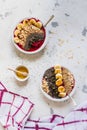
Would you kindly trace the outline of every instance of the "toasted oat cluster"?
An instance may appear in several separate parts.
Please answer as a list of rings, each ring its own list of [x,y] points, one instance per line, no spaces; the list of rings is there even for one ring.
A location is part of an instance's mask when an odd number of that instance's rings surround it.
[[[29,19],[26,19],[20,22],[17,26],[14,32],[14,42],[20,47],[25,50],[29,50],[33,48],[33,50],[39,48],[42,44],[44,42],[45,36],[45,31],[43,26],[41,22],[40,21],[33,18]]]
[[[49,69],[45,71],[42,82],[42,87],[44,91],[52,97],[55,98],[61,98],[65,97],[71,92],[73,88],[75,83],[74,78],[72,74],[67,68],[63,67],[62,68],[59,64],[58,66],[53,66],[55,67],[49,68]]]

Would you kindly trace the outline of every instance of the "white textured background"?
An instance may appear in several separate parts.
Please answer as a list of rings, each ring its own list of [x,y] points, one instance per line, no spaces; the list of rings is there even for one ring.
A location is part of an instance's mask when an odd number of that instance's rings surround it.
[[[44,98],[40,91],[41,80],[44,72],[48,68],[57,64],[59,64],[66,67],[74,74],[76,82],[76,87],[77,89],[74,98],[78,104],[82,102],[87,99],[87,88],[86,84],[87,72],[87,0],[42,0],[44,1],[38,0],[0,0],[0,80],[8,89],[9,90],[22,95],[25,96],[29,97],[31,101],[35,103],[35,106],[33,111],[31,115],[32,119],[34,117],[36,118],[54,113],[57,114],[65,115],[70,111],[72,107],[72,103],[68,101],[63,103],[55,103],[48,100]],[[35,55],[26,55],[19,52],[14,48],[12,41],[12,36],[13,30],[16,24],[22,19],[28,17],[35,17],[40,19],[45,23],[49,18],[54,13],[55,17],[49,24],[46,29],[49,35],[48,36],[47,45],[44,50],[39,53]],[[25,84],[18,83],[14,78],[14,74],[7,69],[9,67],[15,68],[18,64],[19,66],[21,64],[25,65],[29,68],[30,72],[30,77],[27,83]]]

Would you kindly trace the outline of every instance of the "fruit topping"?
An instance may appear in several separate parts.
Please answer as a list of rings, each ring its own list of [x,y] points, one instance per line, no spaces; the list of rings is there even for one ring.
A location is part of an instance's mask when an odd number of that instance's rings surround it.
[[[65,87],[63,86],[59,86],[58,88],[58,92],[61,92],[59,93],[64,92],[65,92]]]

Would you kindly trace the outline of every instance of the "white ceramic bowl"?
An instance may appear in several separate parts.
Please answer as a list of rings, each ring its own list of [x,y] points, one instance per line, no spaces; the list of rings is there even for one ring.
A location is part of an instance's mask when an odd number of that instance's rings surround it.
[[[27,74],[27,76],[22,76],[22,78],[20,74],[17,75],[17,73],[14,73],[14,76],[17,81],[23,82],[27,80],[28,80],[29,76],[29,70],[26,66],[20,65],[16,67],[15,70],[17,70],[21,72],[26,72]],[[18,77],[18,75],[19,75],[19,76]]]
[[[41,20],[37,19],[38,18],[25,18],[21,20],[16,24],[16,26],[14,28],[12,38],[13,43],[16,48],[16,49],[25,54],[34,54],[40,52],[43,48],[44,50],[45,45],[46,47],[47,41],[47,33],[46,28],[44,28],[43,23],[42,24]],[[18,24],[22,22],[23,20],[27,20],[28,19],[34,19],[38,21],[39,20],[41,22],[44,29],[45,31],[45,38],[42,45],[37,49],[33,51],[27,51],[18,46],[17,43],[14,42],[14,32]]]
[[[42,85],[41,83],[40,89],[43,95],[48,99],[55,102],[62,102],[67,100],[71,98],[70,97],[72,97],[75,92],[76,89],[75,84],[75,78],[74,81],[74,86],[72,90],[69,94],[69,96],[67,94],[65,97],[61,98],[55,98],[51,96],[43,90]],[[42,80],[43,82],[43,77]],[[64,68],[65,68],[65,67],[64,66]],[[49,67],[49,69],[50,69],[50,68]],[[47,70],[48,70],[48,69],[47,68]],[[72,73],[72,75],[73,75],[73,74]],[[74,76],[73,77],[74,79]]]

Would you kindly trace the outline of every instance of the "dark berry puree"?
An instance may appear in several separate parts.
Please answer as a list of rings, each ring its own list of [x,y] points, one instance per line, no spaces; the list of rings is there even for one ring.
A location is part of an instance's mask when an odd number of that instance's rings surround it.
[[[16,44],[20,47],[18,48],[21,48],[23,50],[27,51],[28,53],[28,51],[31,52],[38,50],[43,44],[45,40],[46,36],[46,31],[43,25],[42,26],[40,30],[42,30],[44,34],[44,36],[43,40],[38,41],[33,43],[31,48],[29,50],[25,50],[23,46],[19,43]],[[27,19],[25,20],[29,20],[33,19],[37,22],[41,21],[34,18],[29,18],[31,19]],[[19,23],[23,23],[24,20],[23,20]],[[15,33],[15,31],[17,28],[17,26],[14,31]],[[15,34],[14,37],[16,37]]]

